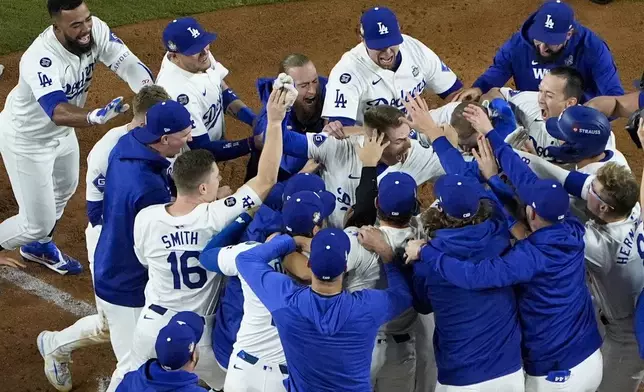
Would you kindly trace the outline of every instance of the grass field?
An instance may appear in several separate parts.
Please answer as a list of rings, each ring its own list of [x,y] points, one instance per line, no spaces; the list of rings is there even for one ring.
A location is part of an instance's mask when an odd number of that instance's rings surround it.
[[[149,20],[177,17],[195,14],[227,8],[242,6],[284,2],[298,0],[200,0],[196,1],[174,0],[150,0],[146,1],[126,0],[88,0],[87,3],[92,13],[98,16],[112,27]],[[18,1],[0,0],[0,22],[0,55],[26,49],[36,36],[51,23],[46,7],[46,0],[24,0]]]

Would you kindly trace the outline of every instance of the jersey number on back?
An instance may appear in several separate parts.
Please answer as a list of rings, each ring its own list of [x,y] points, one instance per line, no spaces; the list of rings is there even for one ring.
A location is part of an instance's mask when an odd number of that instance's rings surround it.
[[[167,259],[170,264],[173,277],[174,289],[178,290],[182,288],[182,281],[184,286],[190,289],[198,289],[203,287],[207,280],[207,273],[205,269],[199,266],[189,267],[187,261],[191,258],[199,259],[200,253],[199,251],[186,251],[184,252],[171,252]],[[197,275],[197,279],[193,281],[190,275]],[[179,257],[177,257],[177,253],[181,253]]]

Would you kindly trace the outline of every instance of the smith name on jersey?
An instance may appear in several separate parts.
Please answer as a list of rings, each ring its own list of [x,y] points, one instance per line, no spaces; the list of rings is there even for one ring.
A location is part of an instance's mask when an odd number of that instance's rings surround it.
[[[362,125],[364,111],[370,107],[380,105],[392,105],[404,111],[403,101],[408,93],[413,96],[419,95],[427,88],[444,98],[452,92],[463,86],[455,74],[444,64],[436,54],[421,42],[407,35],[403,35],[403,42],[399,48],[399,65],[395,72],[381,68],[369,58],[364,42],[358,45],[345,54],[332,70],[330,75],[322,114],[323,118],[342,118],[354,120]]]
[[[66,126],[57,126],[51,119],[56,102],[65,101],[79,107],[84,107],[92,80],[95,66],[99,60],[128,83],[133,91],[137,92],[145,85],[153,83],[154,78],[150,71],[109,28],[103,21],[93,16],[92,36],[94,41],[91,51],[79,56],[71,53],[57,40],[52,25],[38,36],[22,56],[19,67],[20,75],[18,84],[8,95],[3,114],[7,116],[13,129],[26,138],[35,139],[50,139],[64,137],[74,129]]]

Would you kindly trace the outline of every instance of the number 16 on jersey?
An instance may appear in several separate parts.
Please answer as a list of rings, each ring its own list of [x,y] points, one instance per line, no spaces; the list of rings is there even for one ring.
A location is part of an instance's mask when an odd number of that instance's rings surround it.
[[[190,267],[188,263],[189,259],[194,258],[198,264],[200,253],[199,251],[186,251],[182,252],[171,252],[167,259],[170,266],[173,277],[174,289],[182,289],[182,284],[189,289],[198,289],[203,287],[207,280],[207,273],[205,269],[198,265]],[[190,278],[195,275],[197,276],[195,280]]]

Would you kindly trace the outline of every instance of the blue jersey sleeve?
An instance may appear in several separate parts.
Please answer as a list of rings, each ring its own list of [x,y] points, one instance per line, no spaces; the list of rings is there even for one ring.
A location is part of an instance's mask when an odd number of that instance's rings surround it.
[[[598,89],[597,95],[602,96],[620,96],[625,94],[614,59],[611,52],[607,46],[603,41],[600,41],[593,57],[590,63],[592,67],[591,71],[592,77]]]
[[[392,262],[384,265],[388,283],[388,288],[384,290],[376,290],[372,289],[362,290],[365,297],[365,306],[368,306],[374,318],[379,325],[383,324],[394,319],[404,311],[412,306],[412,296],[408,285],[399,269]]]
[[[453,146],[444,135],[435,140],[432,145],[439,158],[441,164],[447,174],[455,174],[473,177],[479,179],[479,181],[483,182],[477,162],[475,161],[466,162],[460,152]]]
[[[538,179],[537,175],[531,170],[526,162],[506,143],[501,135],[496,130],[492,130],[487,136],[491,144],[502,169],[508,176],[511,182],[516,189],[521,198],[523,189],[528,185],[535,183]]]
[[[291,131],[283,131],[283,154],[293,156],[295,157],[308,159],[308,141],[306,135]]]
[[[276,258],[280,258],[296,250],[295,242],[292,237],[285,235],[280,235],[268,242],[255,247],[239,254],[236,259],[236,263],[237,269],[248,285],[270,312],[273,312],[287,306],[287,299],[289,295],[295,291],[297,287],[293,280],[286,275],[276,271],[267,263]]]
[[[428,314],[434,312],[425,285],[425,279],[427,267],[427,263],[416,262],[413,266],[413,272],[410,280],[410,284],[413,300],[412,305],[417,312],[423,314]]]
[[[639,296],[636,305],[634,318],[634,322],[635,334],[638,345],[640,358],[644,359],[644,290]]]
[[[587,174],[576,171],[571,171],[566,178],[564,183],[564,187],[568,193],[579,198],[582,198],[582,194],[583,186],[589,175]]]
[[[193,138],[191,142],[188,142],[190,149],[204,149],[210,151],[218,162],[231,160],[249,154],[252,149],[252,138],[248,138],[235,141],[219,140],[211,141],[208,135],[204,134]]]
[[[513,46],[514,36],[507,41],[503,45],[497,52],[494,58],[493,63],[473,84],[473,87],[479,87],[483,93],[487,93],[492,87],[502,87],[513,76],[512,61],[512,51],[516,49]]]
[[[102,225],[103,205],[103,201],[86,201],[86,209],[88,218],[90,223],[94,227],[98,225]]]
[[[644,90],[643,90],[639,92],[638,101],[638,106],[640,110],[643,109],[644,109]]]
[[[461,288],[472,290],[481,290],[504,287],[529,281],[541,270],[540,255],[527,240],[521,240],[509,251],[502,256],[483,259],[479,261],[463,261],[445,254],[441,252],[429,244],[422,249],[421,254],[422,262],[433,264],[436,271],[447,281]]]
[[[61,103],[68,103],[68,100],[64,92],[60,90],[56,90],[45,95],[39,98],[38,101],[41,106],[50,119],[53,119],[54,109]]]
[[[202,254],[213,248],[229,246],[238,243],[242,234],[246,229],[248,225],[252,220],[251,216],[248,213],[244,212],[233,221],[220,232],[212,237],[203,250]]]

